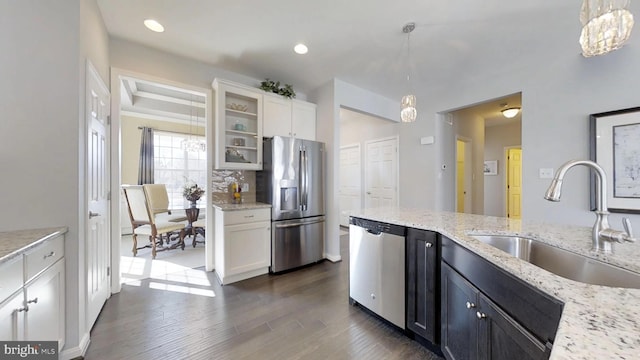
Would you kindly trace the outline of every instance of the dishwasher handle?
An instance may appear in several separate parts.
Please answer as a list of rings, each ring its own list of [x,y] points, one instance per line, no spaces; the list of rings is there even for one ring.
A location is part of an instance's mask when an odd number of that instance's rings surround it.
[[[383,232],[375,230],[366,228],[364,228],[365,231],[370,234],[377,236],[381,236]]]

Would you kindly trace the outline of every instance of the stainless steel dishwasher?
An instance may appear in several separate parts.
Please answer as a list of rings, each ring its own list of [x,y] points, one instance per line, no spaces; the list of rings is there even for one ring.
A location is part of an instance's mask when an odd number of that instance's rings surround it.
[[[350,219],[349,236],[350,284],[349,289],[350,303],[361,305],[404,330],[405,328],[405,243],[406,227],[353,217]]]

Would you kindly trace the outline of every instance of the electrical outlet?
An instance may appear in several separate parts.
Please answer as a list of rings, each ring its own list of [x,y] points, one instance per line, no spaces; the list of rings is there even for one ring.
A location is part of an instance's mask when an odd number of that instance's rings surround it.
[[[549,179],[553,178],[554,174],[554,169],[552,168],[540,168],[539,171],[539,178],[542,179]]]
[[[247,183],[243,183],[241,187],[242,192],[248,192],[249,190],[249,184]]]

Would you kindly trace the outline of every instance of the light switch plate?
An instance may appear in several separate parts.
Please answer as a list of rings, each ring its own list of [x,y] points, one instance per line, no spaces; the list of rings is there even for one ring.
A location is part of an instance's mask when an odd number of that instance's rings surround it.
[[[553,178],[554,174],[554,169],[552,168],[540,168],[539,171],[539,178],[542,179],[549,179]]]
[[[248,192],[249,190],[249,184],[247,183],[243,183],[241,187],[242,192]]]

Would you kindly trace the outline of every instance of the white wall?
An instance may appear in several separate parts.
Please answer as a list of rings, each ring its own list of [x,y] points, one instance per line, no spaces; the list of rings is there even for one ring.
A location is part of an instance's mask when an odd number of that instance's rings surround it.
[[[521,146],[521,123],[519,121],[508,124],[486,127],[485,132],[484,160],[498,160],[498,176],[484,176],[484,214],[494,216],[506,216],[506,175],[505,148],[517,146]]]
[[[81,269],[84,238],[84,129],[84,85],[85,57],[89,57],[104,78],[108,73],[108,49],[106,31],[94,0],[54,0],[48,1],[3,1],[0,6],[0,27],[1,45],[0,68],[2,80],[0,84],[0,107],[2,111],[0,138],[0,165],[12,176],[2,176],[0,182],[0,200],[5,211],[0,222],[0,231],[34,228],[66,226],[69,230],[65,241],[67,319],[66,348],[76,348],[84,331],[84,278]]]

